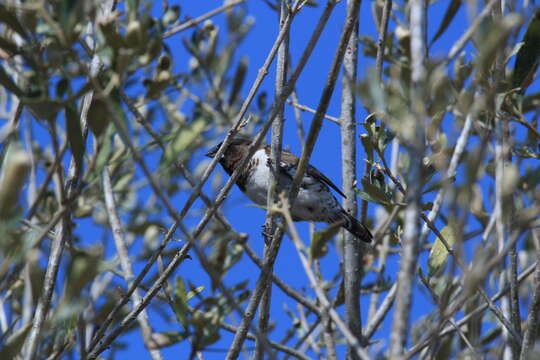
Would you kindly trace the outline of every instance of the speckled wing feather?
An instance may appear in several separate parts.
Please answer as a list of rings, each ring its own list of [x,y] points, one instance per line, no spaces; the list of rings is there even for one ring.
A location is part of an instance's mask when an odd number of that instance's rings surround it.
[[[296,170],[299,160],[299,158],[293,154],[287,151],[282,151],[281,156],[281,160],[279,170],[283,172],[292,178],[296,172]],[[346,198],[342,191],[327,177],[314,167],[309,164],[306,172],[308,176],[327,185],[336,191],[337,193]],[[266,151],[268,155],[270,152],[270,147],[266,146]]]

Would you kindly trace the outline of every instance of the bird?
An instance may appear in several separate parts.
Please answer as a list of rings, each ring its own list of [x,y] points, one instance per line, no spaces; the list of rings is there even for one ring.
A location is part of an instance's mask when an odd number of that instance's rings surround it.
[[[314,167],[309,164],[303,177],[298,195],[291,209],[291,214],[293,221],[302,221],[323,222],[331,224],[340,223],[342,227],[359,239],[367,243],[371,242],[373,236],[366,226],[344,210],[332,192],[331,189],[341,196],[346,197],[340,189],[326,176]],[[277,187],[279,191],[287,191],[291,188],[300,158],[285,150],[282,150],[279,166],[273,166],[270,156],[270,146],[261,144],[240,174],[236,181],[236,185],[253,202],[261,206],[267,206],[267,192],[271,172],[277,175],[278,182]],[[236,135],[232,140],[230,144],[218,161],[229,176],[234,172],[248,153],[248,149],[254,140],[246,136]],[[206,153],[207,157],[214,158],[222,144],[221,142]]]

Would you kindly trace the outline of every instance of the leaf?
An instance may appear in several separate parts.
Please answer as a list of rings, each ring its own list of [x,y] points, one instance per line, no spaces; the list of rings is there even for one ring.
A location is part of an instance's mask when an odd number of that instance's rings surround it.
[[[133,172],[128,172],[119,177],[119,178],[115,183],[113,187],[113,191],[115,192],[119,192],[124,191],[129,188],[128,187],[129,183],[130,183],[134,176]]]
[[[186,294],[186,299],[188,300],[192,298],[196,295],[202,292],[205,288],[204,286],[200,286],[192,290]]]
[[[16,16],[14,8],[9,9],[4,5],[0,3],[0,22],[5,24],[24,38],[28,40],[28,36],[23,25],[21,24]]]
[[[391,201],[392,199],[388,192],[386,192],[382,189],[377,184],[369,182],[369,180],[362,178],[361,182],[363,186],[364,192],[368,194],[371,199],[376,203],[384,205],[391,205]],[[361,196],[363,195],[358,194]]]
[[[525,97],[522,104],[522,110],[523,114],[524,114],[531,111],[536,111],[540,105],[540,92],[537,92],[532,94]]]
[[[96,277],[101,271],[101,258],[103,250],[100,246],[96,246],[85,250],[80,250],[74,253],[68,266],[67,278],[66,283],[67,284],[66,295],[67,299],[75,298],[79,296],[82,289]]]
[[[379,150],[380,153],[382,154],[387,145],[394,139],[395,135],[395,134],[385,128],[385,127],[381,126],[377,128],[377,143]]]
[[[2,347],[0,353],[0,358],[5,359],[15,359],[21,351],[24,344],[29,331],[31,328],[32,323],[30,321],[11,335],[3,342]]]
[[[120,136],[123,137],[122,133],[126,135],[129,133],[128,126],[128,122],[124,111],[122,107],[122,101],[119,94],[118,89],[114,89],[111,93],[108,98],[111,106],[106,106],[111,112],[111,116],[115,116],[119,121],[119,125],[122,129],[116,129]]]
[[[12,57],[20,53],[20,49],[19,49],[18,45],[0,36],[0,57],[4,58],[5,59],[8,57]]]
[[[178,20],[180,16],[181,10],[180,6],[176,5],[171,6],[167,7],[165,12],[161,19],[164,26],[168,26],[172,24]]]
[[[84,154],[85,150],[85,146],[78,112],[74,105],[69,105],[65,107],[66,123],[68,142],[74,158],[77,169],[77,173],[80,174],[82,173]]]
[[[537,69],[540,56],[540,10],[537,10],[526,31],[523,38],[523,45],[518,51],[513,73],[513,83],[514,87],[521,87],[521,93],[524,93],[527,87],[529,86],[533,79]]]
[[[315,233],[311,242],[310,251],[310,259],[316,259],[324,257],[327,254],[328,250],[327,244],[332,238],[338,232],[341,227],[342,223],[338,222],[333,224],[322,230]]]
[[[187,316],[189,312],[189,308],[187,303],[188,299],[186,292],[185,285],[183,281],[180,277],[176,277],[176,282],[173,305],[174,311],[178,321],[186,328],[188,327],[188,323]]]
[[[366,155],[367,160],[370,162],[374,161],[373,160],[373,145],[368,134],[361,134],[360,137],[361,142],[364,148],[364,151]]]
[[[243,56],[240,61],[234,75],[233,79],[233,83],[230,94],[229,101],[229,105],[232,105],[238,96],[244,82],[248,66],[248,61],[247,57]]]
[[[207,126],[207,118],[200,117],[195,120],[182,128],[176,132],[175,137],[172,141],[167,147],[165,153],[165,159],[169,162],[176,161],[179,155],[182,156],[182,153],[191,147],[205,130]]]
[[[185,332],[173,331],[166,331],[164,332],[156,332],[152,333],[151,340],[149,343],[148,348],[150,350],[154,350],[159,349],[173,345],[178,343],[182,341],[189,336]]]
[[[104,100],[97,98],[94,94],[88,113],[88,125],[93,134],[98,137],[103,133],[109,123],[108,119],[110,115],[108,110],[107,105]]]
[[[461,6],[462,0],[452,0],[448,6],[446,12],[442,21],[436,33],[430,43],[430,46],[444,33],[454,18]]]
[[[360,196],[363,200],[374,203],[378,203],[378,200],[376,199],[366,192],[358,189],[355,190],[355,191],[359,197]]]
[[[111,155],[112,147],[112,141],[111,136],[104,136],[103,141],[98,147],[98,153],[96,159],[95,168],[93,174],[98,177],[101,176],[101,171],[106,164],[107,164],[109,159]],[[109,132],[110,134],[113,130],[111,125]]]
[[[439,189],[444,186],[446,186],[452,184],[455,180],[455,176],[452,177],[443,179],[444,180],[439,180],[435,181],[429,185],[426,189],[422,190],[422,194],[426,194]]]
[[[445,246],[438,236],[431,249],[428,259],[428,275],[431,277],[439,274],[444,268],[446,264],[449,254]],[[445,226],[440,232],[446,241],[451,248],[455,243],[455,235],[453,229],[449,226]]]
[[[10,77],[5,70],[3,66],[0,66],[0,84],[3,86],[18,97],[22,97],[23,96],[23,92],[15,83]]]

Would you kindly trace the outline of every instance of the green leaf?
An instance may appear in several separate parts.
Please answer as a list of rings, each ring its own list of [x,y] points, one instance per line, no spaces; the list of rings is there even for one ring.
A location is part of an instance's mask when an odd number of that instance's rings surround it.
[[[98,177],[102,176],[101,175],[101,171],[108,162],[111,155],[112,147],[112,141],[111,136],[103,136],[103,142],[99,144],[98,149],[98,155],[97,153],[95,168],[93,174]],[[113,130],[112,125],[109,129],[109,133],[112,133]]]
[[[328,253],[328,248],[327,244],[332,238],[340,229],[342,224],[339,222],[333,224],[322,230],[315,233],[311,242],[310,251],[310,259],[316,259],[324,257]]]
[[[174,140],[167,146],[165,153],[165,159],[169,162],[176,161],[179,157],[185,154],[181,154],[188,149],[199,139],[201,134],[206,130],[207,124],[207,118],[199,117],[176,132]]]
[[[455,176],[452,177],[443,179],[444,180],[439,180],[435,181],[428,186],[427,188],[422,191],[422,194],[426,194],[439,189],[444,186],[445,186],[449,185],[455,181]]]
[[[233,104],[237,97],[241,89],[244,82],[248,66],[248,61],[247,57],[243,56],[240,61],[234,75],[233,79],[233,83],[230,94],[229,101],[229,105]]]
[[[108,98],[111,106],[106,107],[112,112],[110,116],[115,116],[119,120],[119,124],[121,129],[118,128],[116,129],[122,139],[125,136],[129,136],[128,123],[125,113],[122,107],[122,101],[119,94],[118,89],[114,89],[111,93]]]
[[[0,50],[1,48],[4,53],[7,53],[7,56],[13,56],[18,54],[21,52],[18,45],[13,42],[10,41],[1,36],[0,37]]]
[[[439,274],[444,268],[446,264],[449,254],[445,246],[438,236],[431,249],[428,260],[428,275],[431,277]],[[453,229],[449,226],[445,226],[440,232],[446,241],[451,248],[455,243],[455,235]]]
[[[110,122],[108,119],[110,115],[108,110],[107,105],[104,100],[97,98],[94,94],[88,113],[88,117],[87,119],[89,128],[96,137],[99,137],[105,130],[107,126]]]
[[[14,94],[18,97],[22,97],[23,96],[23,92],[15,83],[10,77],[4,69],[3,66],[0,66],[0,84],[6,88],[6,89]]]
[[[200,286],[194,289],[195,290],[189,291],[186,295],[186,299],[188,300],[192,298],[196,295],[202,292],[205,288],[204,286]]]
[[[366,192],[358,189],[355,190],[355,191],[359,197],[360,196],[363,200],[374,203],[378,203],[378,200],[376,199]]]
[[[24,344],[29,331],[31,328],[32,323],[29,322],[19,329],[14,333],[7,338],[3,343],[0,353],[0,358],[5,359],[15,359],[20,353]]]
[[[95,246],[91,248],[83,250],[75,251],[69,264],[67,273],[68,275],[66,283],[67,285],[66,295],[67,299],[75,298],[79,296],[82,289],[96,277],[101,271],[101,258],[103,250],[100,246]]]
[[[395,134],[390,131],[383,126],[379,126],[381,127],[377,127],[377,143],[379,150],[379,151],[382,155],[387,145],[394,139],[395,135]]]
[[[452,0],[449,4],[443,19],[440,24],[436,34],[434,36],[430,43],[430,47],[445,31],[450,24],[461,6],[462,2],[461,0]]]
[[[364,148],[364,151],[366,155],[367,160],[370,162],[374,161],[373,160],[373,145],[368,134],[361,134],[360,137],[361,142]]]
[[[75,105],[69,105],[65,107],[66,123],[68,142],[74,158],[76,166],[78,170],[78,174],[82,173],[83,162],[85,149],[85,146],[78,112]]]
[[[174,331],[167,331],[163,332],[156,332],[152,333],[152,337],[149,343],[149,350],[159,349],[173,345],[183,341],[184,339],[188,338],[188,334],[186,332]]]
[[[513,83],[514,87],[521,87],[521,93],[523,93],[532,81],[537,69],[540,56],[540,10],[537,10],[524,35],[523,44],[517,54],[516,60],[513,73]]]
[[[522,110],[523,114],[524,114],[531,111],[536,111],[540,105],[540,92],[537,92],[532,94],[525,97],[522,104]]]
[[[364,191],[359,191],[358,193],[364,200],[369,201],[383,205],[392,205],[392,197],[390,193],[381,187],[382,185],[377,181],[370,182],[372,181],[363,177],[361,181]]]
[[[180,6],[176,5],[171,6],[167,7],[165,12],[161,19],[164,26],[168,26],[174,23],[179,19],[181,11]]]
[[[28,36],[23,25],[19,21],[15,13],[15,8],[10,9],[4,5],[0,3],[0,22],[5,24],[24,38],[28,40]]]
[[[174,311],[178,321],[186,328],[189,326],[188,321],[189,307],[187,303],[188,299],[186,292],[185,285],[183,281],[180,277],[176,278],[175,294],[173,305]]]

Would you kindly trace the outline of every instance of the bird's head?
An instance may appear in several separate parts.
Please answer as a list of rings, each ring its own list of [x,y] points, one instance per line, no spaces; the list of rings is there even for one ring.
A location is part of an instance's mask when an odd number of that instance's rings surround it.
[[[225,152],[223,153],[222,158],[227,156],[232,153],[242,152],[248,148],[252,141],[252,139],[242,135],[236,135],[232,140]],[[205,156],[212,158],[214,158],[221,146],[222,146],[223,142],[221,142],[215,146],[208,151]]]

